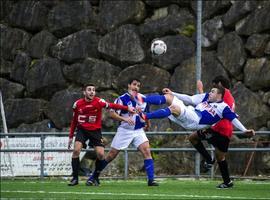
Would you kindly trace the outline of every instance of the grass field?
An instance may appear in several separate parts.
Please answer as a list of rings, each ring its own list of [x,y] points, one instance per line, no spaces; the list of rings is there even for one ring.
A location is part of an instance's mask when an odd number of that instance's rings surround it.
[[[221,190],[214,187],[220,182],[215,181],[197,180],[182,180],[163,179],[159,180],[160,186],[158,187],[150,187],[146,186],[146,182],[141,180],[130,180],[126,181],[122,180],[102,180],[101,186],[97,187],[91,186],[85,186],[85,181],[81,181],[80,184],[74,187],[68,187],[66,181],[60,180],[46,180],[42,181],[34,180],[1,180],[1,199],[68,199],[102,199],[106,200],[113,199],[179,199],[244,199],[270,199],[270,181],[235,181],[235,187],[232,189]]]

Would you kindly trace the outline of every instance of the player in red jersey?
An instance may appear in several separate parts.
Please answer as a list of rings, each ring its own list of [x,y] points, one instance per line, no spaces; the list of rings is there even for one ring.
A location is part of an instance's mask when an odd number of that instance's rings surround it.
[[[92,84],[86,84],[83,88],[84,97],[76,101],[73,106],[73,116],[70,129],[68,147],[70,149],[72,142],[74,134],[75,129],[77,128],[77,132],[75,140],[74,148],[72,156],[72,172],[73,177],[68,185],[70,186],[74,186],[78,184],[79,158],[80,153],[82,148],[86,146],[85,142],[88,140],[90,144],[94,146],[95,151],[97,155],[96,165],[102,165],[102,162],[104,162],[104,145],[102,139],[101,128],[102,112],[102,108],[110,108],[118,110],[126,110],[134,114],[134,108],[117,104],[107,102],[103,99],[96,97],[95,86]]]
[[[232,135],[233,127],[231,122],[227,119],[223,119],[210,128],[205,130],[200,130],[191,134],[189,137],[189,139],[192,144],[198,151],[202,155],[205,160],[201,161],[204,169],[204,173],[210,170],[216,159],[212,159],[210,155],[205,148],[201,140],[206,140],[215,147],[215,155],[223,179],[223,183],[222,183],[216,187],[221,189],[233,187],[233,183],[230,178],[229,174],[228,165],[225,157],[228,150],[230,139]],[[229,89],[230,85],[228,80],[222,76],[216,76],[212,82],[214,86],[217,85],[223,86],[225,88],[225,92],[224,96],[223,101],[228,104],[230,108],[234,111],[235,103],[234,99]],[[203,87],[201,82],[199,80],[197,86],[199,93],[203,93]]]

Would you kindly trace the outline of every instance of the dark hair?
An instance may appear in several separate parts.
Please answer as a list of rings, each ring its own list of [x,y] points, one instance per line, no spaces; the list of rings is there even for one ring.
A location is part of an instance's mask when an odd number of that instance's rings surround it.
[[[142,82],[138,79],[136,78],[131,78],[130,80],[129,78],[128,84],[130,84],[134,81],[136,81],[140,83]]]
[[[84,91],[88,86],[92,86],[95,87],[95,85],[91,83],[87,83],[83,85],[82,90]]]
[[[218,89],[217,92],[222,95],[222,99],[223,99],[225,92],[225,88],[219,85],[217,85],[214,87]]]
[[[217,85],[219,82],[220,82],[222,86],[228,89],[230,88],[230,84],[229,80],[225,77],[221,75],[220,76],[216,76],[212,81],[212,83]]]

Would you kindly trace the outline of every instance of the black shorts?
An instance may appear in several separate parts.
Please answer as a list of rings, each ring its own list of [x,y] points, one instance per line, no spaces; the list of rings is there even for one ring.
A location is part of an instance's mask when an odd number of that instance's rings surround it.
[[[223,152],[227,152],[228,150],[230,139],[228,137],[224,136],[219,133],[215,131],[210,128],[209,129],[203,130],[198,130],[197,133],[199,137],[201,140],[205,140],[210,144],[211,144],[216,148]]]
[[[89,140],[88,146],[93,147],[97,146],[101,146],[104,147],[101,131],[100,129],[91,131],[78,128],[76,135],[75,141],[78,141],[82,143],[83,144],[83,148],[86,148],[86,141]]]

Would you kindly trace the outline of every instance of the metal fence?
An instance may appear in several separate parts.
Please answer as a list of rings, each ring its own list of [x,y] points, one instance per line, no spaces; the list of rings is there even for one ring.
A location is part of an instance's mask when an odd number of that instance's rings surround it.
[[[6,152],[40,152],[40,178],[43,179],[45,175],[44,172],[44,154],[47,152],[68,152],[73,151],[66,148],[55,148],[49,149],[45,147],[45,138],[53,136],[61,136],[68,137],[68,133],[58,132],[49,133],[47,132],[42,132],[38,133],[10,133],[6,134],[2,133],[0,135],[1,139],[5,139],[7,141],[7,145],[5,149],[1,148],[1,152],[5,153]],[[14,149],[8,147],[8,138],[26,138],[28,137],[36,137],[40,138],[40,148]],[[195,152],[195,167],[194,176],[197,178],[201,177],[200,170],[200,154],[193,148],[182,147],[182,148],[171,147],[169,148],[151,148],[151,152]],[[120,178],[128,179],[129,169],[129,153],[137,151],[137,148],[128,148],[123,150],[124,154],[124,175]],[[229,152],[270,152],[270,147],[260,148],[255,147],[253,148],[244,148],[241,147],[237,148],[229,148]],[[178,132],[147,132],[148,137],[156,136],[160,135],[161,136],[168,136],[187,135],[191,133],[186,131],[182,131]],[[269,135],[270,131],[257,131],[256,134],[259,135]],[[113,136],[116,132],[103,132],[103,136]],[[206,149],[211,151],[212,156],[214,153],[214,148],[211,147]],[[210,175],[212,179],[214,176],[214,171],[212,168]],[[243,133],[235,131],[234,134],[239,135]],[[94,151],[90,148],[82,151]],[[107,151],[111,148],[105,148],[105,151]]]

